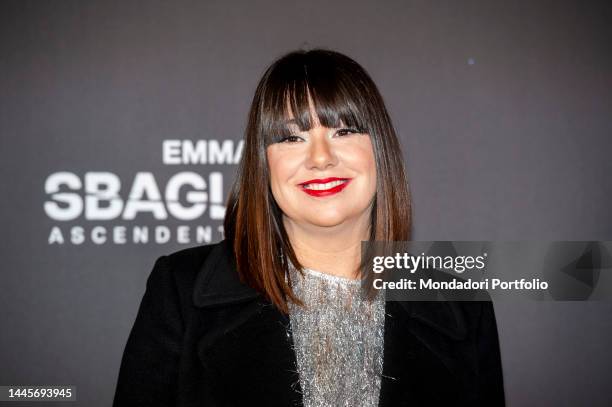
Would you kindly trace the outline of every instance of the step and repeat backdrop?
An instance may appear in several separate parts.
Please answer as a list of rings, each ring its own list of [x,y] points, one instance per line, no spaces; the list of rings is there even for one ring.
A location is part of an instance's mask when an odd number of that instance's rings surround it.
[[[0,217],[2,228],[0,287],[0,385],[75,385],[77,406],[110,406],[122,352],[153,264],[159,256],[184,248],[221,241],[225,203],[242,151],[247,112],[258,79],[273,60],[293,49],[323,47],[346,53],[365,67],[379,86],[400,137],[414,201],[414,238],[418,240],[612,240],[612,52],[611,6],[605,2],[401,1],[231,1],[3,1],[0,6]],[[496,302],[508,405],[612,405],[607,375],[612,359],[608,344],[612,339],[611,302]]]

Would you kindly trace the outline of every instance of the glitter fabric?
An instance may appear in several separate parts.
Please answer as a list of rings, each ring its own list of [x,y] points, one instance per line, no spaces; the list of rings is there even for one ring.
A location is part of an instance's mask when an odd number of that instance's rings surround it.
[[[305,304],[305,308],[289,302],[290,327],[292,331],[300,381],[305,407],[336,406],[355,406],[372,407],[378,405],[383,364],[384,320],[384,299],[381,293],[371,302],[361,296],[361,280],[353,280],[308,269],[304,269],[304,279],[291,264],[290,269],[294,292]]]

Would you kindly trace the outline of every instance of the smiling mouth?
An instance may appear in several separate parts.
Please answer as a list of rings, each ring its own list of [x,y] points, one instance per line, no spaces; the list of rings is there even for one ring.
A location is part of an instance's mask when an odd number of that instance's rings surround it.
[[[331,195],[339,192],[343,190],[349,183],[352,179],[330,178],[319,180],[313,180],[300,184],[302,190],[308,194],[312,196],[318,197]]]

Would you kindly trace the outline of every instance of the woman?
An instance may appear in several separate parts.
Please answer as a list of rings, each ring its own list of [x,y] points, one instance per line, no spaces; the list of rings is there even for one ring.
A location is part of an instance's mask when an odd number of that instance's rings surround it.
[[[224,240],[217,244],[186,249],[158,259],[147,282],[147,289],[124,352],[114,402],[114,406],[307,406],[488,405],[504,405],[504,399],[498,338],[491,302],[385,302],[382,294],[368,297],[359,296],[360,241],[404,241],[410,239],[410,200],[400,147],[383,100],[371,78],[355,61],[341,54],[321,49],[288,53],[269,67],[258,85],[249,113],[244,154],[227,205]]]

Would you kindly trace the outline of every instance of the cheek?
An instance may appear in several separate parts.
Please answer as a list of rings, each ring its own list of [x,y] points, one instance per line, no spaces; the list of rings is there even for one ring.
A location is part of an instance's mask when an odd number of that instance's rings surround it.
[[[267,152],[267,156],[268,168],[270,180],[272,187],[279,178],[279,173],[283,171],[280,167],[280,161],[277,153],[268,148]]]
[[[290,148],[282,146],[274,148],[278,146],[268,147],[267,154],[268,166],[270,177],[281,183],[293,180],[298,172],[304,156],[303,149],[299,148],[296,146],[291,146]]]
[[[268,163],[268,167],[271,189],[277,200],[282,192],[282,190],[285,185],[291,178],[294,171],[291,158],[286,154],[274,150],[268,149],[267,153]]]
[[[364,178],[363,189],[364,187],[364,192],[368,197],[375,195],[377,187],[377,175],[376,164],[373,152],[370,146],[367,145],[360,149],[359,154],[354,155],[357,159],[354,163],[356,169],[361,173]]]
[[[367,166],[367,170],[370,176],[370,181],[373,185],[374,189],[376,188],[376,180],[377,176],[376,167],[376,163],[373,150],[371,143],[371,140],[368,139],[367,147],[364,152],[364,162]]]
[[[351,159],[352,167],[360,172],[360,173],[369,177],[369,182],[375,185],[376,183],[376,164],[373,151],[371,146],[369,142],[361,145],[354,149],[350,154]]]

